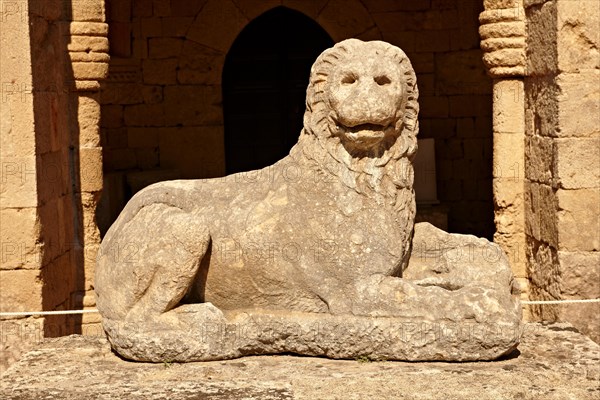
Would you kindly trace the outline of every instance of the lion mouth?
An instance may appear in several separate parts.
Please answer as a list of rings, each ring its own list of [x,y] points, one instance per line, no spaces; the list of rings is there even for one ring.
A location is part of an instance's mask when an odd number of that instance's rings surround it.
[[[389,125],[385,125],[370,123],[365,123],[352,126],[341,125],[344,131],[346,137],[355,142],[358,142],[366,144],[376,143],[381,141],[386,135],[386,132],[390,126]]]
[[[344,126],[344,127],[348,132],[355,133],[363,131],[382,132],[387,128],[383,125],[370,123],[363,123],[365,124],[361,124],[353,126]]]

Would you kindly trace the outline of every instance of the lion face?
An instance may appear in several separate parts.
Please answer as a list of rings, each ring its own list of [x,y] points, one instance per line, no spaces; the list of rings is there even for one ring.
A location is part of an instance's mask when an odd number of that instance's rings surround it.
[[[364,42],[356,39],[347,39],[322,53],[312,67],[310,81],[307,91],[307,108],[304,120],[304,132],[317,138],[336,159],[346,159],[346,155],[355,159],[385,159],[412,156],[416,150],[416,135],[418,131],[418,92],[414,70],[404,52],[395,46],[379,41]],[[337,149],[338,144],[344,149]]]
[[[390,59],[382,57],[373,50],[359,58],[354,58],[345,63],[341,63],[330,75],[325,90],[328,94],[329,101],[332,111],[331,118],[335,128],[335,133],[345,145],[359,149],[367,150],[381,145],[384,139],[396,136],[396,127],[399,119],[405,92],[403,78],[398,64]]]

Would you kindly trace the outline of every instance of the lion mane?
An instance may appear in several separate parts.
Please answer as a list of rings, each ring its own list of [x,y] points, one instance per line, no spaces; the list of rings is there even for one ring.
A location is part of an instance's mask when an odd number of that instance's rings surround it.
[[[418,117],[418,91],[415,73],[406,54],[399,48],[381,41],[364,42],[356,39],[351,39],[340,43],[322,53],[312,67],[307,92],[304,126],[297,145],[291,154],[301,152],[301,157],[313,161],[319,168],[328,172],[338,178],[347,188],[374,199],[377,203],[392,207],[399,215],[399,221],[405,225],[411,237],[416,208],[414,197],[413,184],[414,175],[412,161],[417,150]],[[334,71],[348,61],[358,57],[365,57],[366,48],[371,49],[369,56],[393,59],[403,78],[403,96],[401,104],[396,113],[393,134],[375,148],[363,149],[350,148],[345,145],[336,131],[335,108],[331,103],[328,80]]]

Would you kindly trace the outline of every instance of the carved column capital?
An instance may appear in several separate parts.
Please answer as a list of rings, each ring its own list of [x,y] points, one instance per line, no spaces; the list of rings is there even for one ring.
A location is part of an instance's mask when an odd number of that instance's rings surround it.
[[[74,87],[76,91],[98,91],[100,88],[100,81],[106,78],[108,73],[109,58],[108,24],[103,22],[81,21],[74,21],[69,23],[69,28],[68,32],[69,40],[67,47],[71,63],[74,80]]]
[[[525,13],[522,6],[518,5],[511,8],[503,8],[484,10],[479,17],[480,24],[479,32],[481,39],[481,47],[484,52],[483,61],[488,70],[488,74],[493,78],[520,77],[525,76],[526,62],[526,57],[525,53],[526,41]]]

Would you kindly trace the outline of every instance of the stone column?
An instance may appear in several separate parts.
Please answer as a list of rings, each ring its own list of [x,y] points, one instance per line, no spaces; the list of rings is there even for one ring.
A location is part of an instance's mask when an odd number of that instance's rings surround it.
[[[103,186],[103,174],[102,151],[100,140],[100,81],[107,77],[109,57],[108,25],[105,21],[105,9],[103,0],[72,3],[72,20],[69,24],[68,35],[68,49],[73,78],[71,104],[76,110],[76,125],[73,130],[79,136],[73,141],[78,147],[79,161],[76,169],[74,186],[78,188],[81,204],[80,225],[83,231],[79,232],[83,255],[80,270],[85,275],[83,291],[74,295],[84,297],[78,300],[85,308],[95,307],[95,296],[93,290],[93,282],[96,254],[101,240],[96,221],[96,210]],[[82,320],[82,333],[86,333],[91,327],[88,325],[100,322],[97,314],[84,314]]]
[[[521,0],[484,0],[485,11],[480,14],[480,25],[481,47],[484,52],[483,60],[493,81],[493,186],[496,232],[493,239],[507,252],[514,274],[524,290],[523,297],[527,297],[528,280],[525,255],[524,171],[525,159],[524,93],[525,57],[525,15]]]
[[[530,297],[534,300],[594,299],[600,297],[600,55],[600,35],[597,28],[600,21],[600,6],[596,0],[571,1],[567,0],[545,1],[525,0],[527,26],[527,75],[525,81],[526,127],[526,232],[528,265],[530,280]],[[559,305],[537,305],[530,308],[535,319],[567,321],[596,340],[600,340],[600,303],[574,304],[563,303]]]
[[[43,283],[40,278],[43,249],[40,239],[41,235],[37,182],[40,172],[36,158],[36,139],[34,125],[33,86],[28,15],[29,11],[28,1],[0,2],[0,55],[1,59],[0,76],[0,282],[0,312],[21,312],[42,309],[42,299]],[[29,350],[41,337],[41,324],[39,319],[14,317],[1,317],[0,322],[0,372],[4,371],[9,364],[17,360],[22,352]]]

